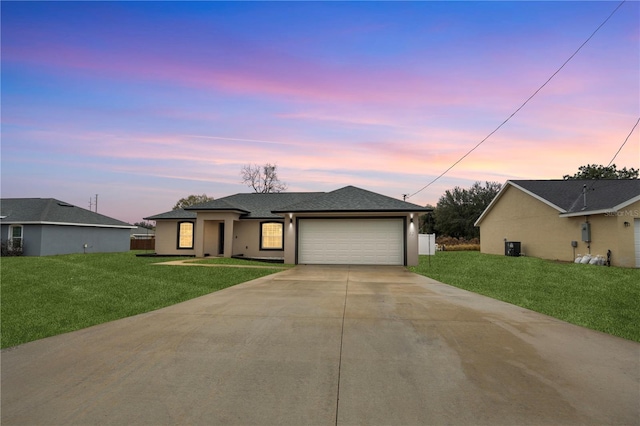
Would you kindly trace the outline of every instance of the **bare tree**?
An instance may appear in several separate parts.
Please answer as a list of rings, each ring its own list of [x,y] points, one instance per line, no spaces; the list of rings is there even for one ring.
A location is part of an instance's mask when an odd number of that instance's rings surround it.
[[[277,193],[286,191],[287,187],[286,183],[280,181],[277,175],[277,165],[268,163],[261,167],[257,165],[250,165],[250,164],[243,166],[241,172],[242,182],[253,189],[257,193]]]

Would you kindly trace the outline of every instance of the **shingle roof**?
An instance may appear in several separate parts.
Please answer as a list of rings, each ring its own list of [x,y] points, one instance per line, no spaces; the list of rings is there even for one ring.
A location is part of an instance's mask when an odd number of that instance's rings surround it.
[[[599,214],[620,209],[627,205],[640,200],[640,179],[608,179],[604,180],[518,180],[508,181],[473,225],[478,226],[483,219],[498,201],[509,186],[515,187],[557,210],[560,216],[564,217],[591,214]],[[583,192],[586,187],[586,198]]]
[[[196,213],[191,211],[186,211],[183,209],[174,210],[143,218],[145,220],[152,220],[173,219],[196,219]]]
[[[508,181],[514,185],[547,201],[557,207],[561,213],[581,213],[595,211],[612,210],[633,199],[640,196],[640,179],[607,179],[605,180],[520,180]],[[582,194],[586,187],[586,197]]]
[[[14,223],[18,224],[35,223],[69,224],[111,227],[131,228],[134,226],[125,222],[94,212],[87,210],[53,198],[6,198],[0,200],[0,216],[2,216],[2,223]]]
[[[283,192],[281,193],[260,193],[238,194],[233,195],[216,200],[188,207],[187,210],[191,211],[214,210],[229,210],[241,212],[241,218],[282,218],[273,212],[284,206],[308,201],[325,193],[318,192],[310,192],[306,193],[298,192]]]
[[[290,212],[294,213],[311,212],[410,212],[431,211],[431,209],[376,193],[352,186],[347,186],[337,190],[322,194],[309,200],[287,206],[283,206],[273,211],[277,213],[285,213]]]
[[[178,219],[196,219],[196,211],[235,211],[240,213],[242,219],[258,219],[281,218],[283,213],[322,212],[426,212],[432,210],[417,205],[351,186],[348,186],[328,193],[320,192],[302,192],[262,193],[237,194],[200,204],[188,207],[184,210],[168,212],[144,218],[146,220]]]

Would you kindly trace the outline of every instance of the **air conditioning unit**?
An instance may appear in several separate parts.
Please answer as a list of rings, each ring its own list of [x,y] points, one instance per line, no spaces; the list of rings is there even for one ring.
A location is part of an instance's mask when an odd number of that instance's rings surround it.
[[[505,244],[505,255],[508,256],[513,256],[517,257],[520,256],[521,252],[521,242],[510,241],[506,241]]]

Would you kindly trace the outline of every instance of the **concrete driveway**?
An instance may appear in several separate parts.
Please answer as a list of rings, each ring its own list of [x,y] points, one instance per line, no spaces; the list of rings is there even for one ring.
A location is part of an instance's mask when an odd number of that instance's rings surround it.
[[[640,344],[574,326],[518,307],[466,292],[409,272],[401,267],[299,267],[153,312],[46,339],[2,351],[2,425],[100,424],[127,425],[196,424],[333,425],[359,424],[382,425],[498,424],[513,425],[600,424],[640,425]]]

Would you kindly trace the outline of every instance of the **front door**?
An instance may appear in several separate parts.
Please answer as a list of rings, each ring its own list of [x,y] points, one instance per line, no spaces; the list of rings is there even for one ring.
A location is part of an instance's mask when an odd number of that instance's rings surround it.
[[[224,255],[224,248],[225,228],[225,224],[226,223],[222,222],[219,225],[219,234],[218,232],[219,238],[219,243],[218,254],[220,255]]]

